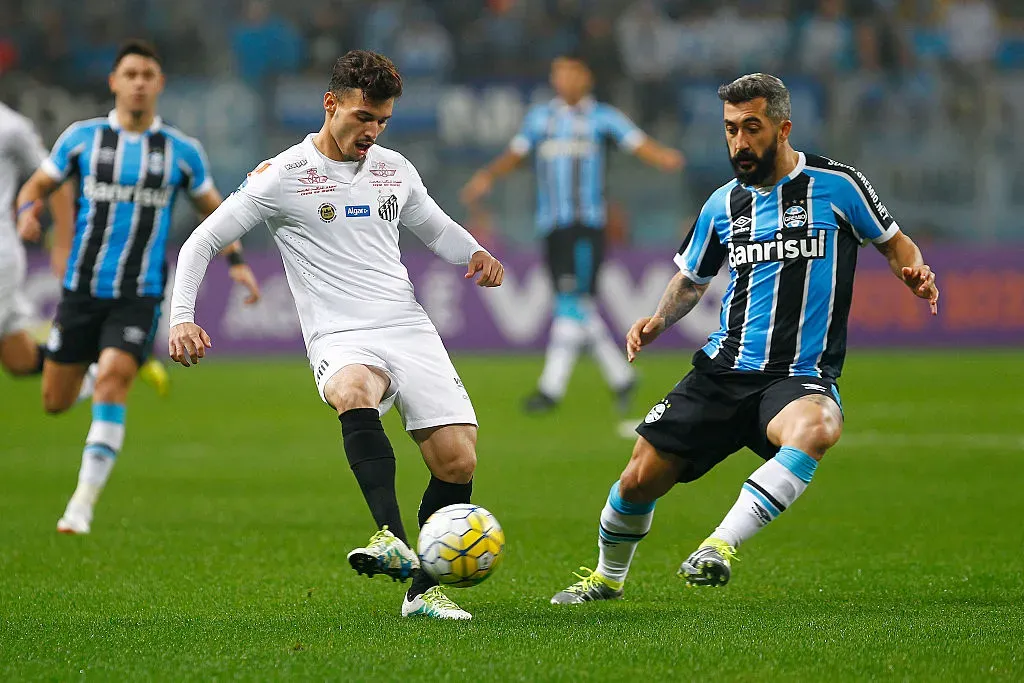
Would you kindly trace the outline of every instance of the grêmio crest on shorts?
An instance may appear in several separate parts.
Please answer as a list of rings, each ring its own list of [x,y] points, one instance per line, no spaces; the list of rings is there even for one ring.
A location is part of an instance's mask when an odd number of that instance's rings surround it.
[[[868,241],[882,244],[900,229],[865,176],[852,167],[821,156],[800,153],[796,168],[772,188],[751,188],[732,180],[711,195],[674,259],[682,273],[696,283],[707,284],[727,262],[730,281],[722,301],[720,328],[710,336],[703,350],[719,365],[738,370],[835,378],[840,375],[846,351],[846,336],[858,247]]]

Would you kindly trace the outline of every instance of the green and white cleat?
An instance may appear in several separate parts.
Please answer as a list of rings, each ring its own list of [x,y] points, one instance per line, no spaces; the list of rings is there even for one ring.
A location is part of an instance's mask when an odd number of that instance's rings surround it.
[[[445,620],[472,620],[472,615],[458,606],[444,594],[440,586],[434,586],[410,600],[407,595],[404,599],[401,612],[403,617],[422,616]]]
[[[616,582],[606,578],[586,567],[580,567],[582,571],[587,572],[586,576],[574,573],[580,580],[555,594],[551,599],[551,604],[580,604],[591,601],[620,599],[624,593],[623,582]]]
[[[737,557],[735,548],[718,539],[708,538],[681,564],[678,575],[686,580],[687,586],[710,586],[715,587],[727,585],[731,577],[731,562]]]
[[[386,574],[396,581],[406,581],[419,567],[419,560],[416,554],[401,540],[392,534],[386,526],[371,537],[366,547],[353,549],[347,556],[349,563],[356,572],[371,577],[377,574]]]

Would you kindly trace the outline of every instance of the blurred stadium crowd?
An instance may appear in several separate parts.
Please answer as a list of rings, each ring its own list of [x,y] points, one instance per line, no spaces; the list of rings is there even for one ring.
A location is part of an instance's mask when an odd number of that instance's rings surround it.
[[[319,100],[334,58],[352,47],[369,48],[391,55],[406,76],[407,88],[386,141],[415,160],[441,204],[497,242],[526,243],[531,239],[532,179],[525,174],[500,189],[484,214],[467,217],[457,205],[457,190],[476,166],[509,141],[529,103],[547,97],[546,76],[551,57],[572,51],[586,58],[596,75],[598,96],[620,107],[657,139],[684,150],[690,163],[680,178],[658,176],[621,157],[609,169],[610,194],[617,202],[622,238],[637,244],[673,243],[708,191],[728,178],[715,85],[747,71],[771,71],[785,78],[793,93],[796,146],[855,162],[866,171],[901,221],[926,240],[1019,240],[1017,218],[1024,207],[1024,168],[1016,161],[1021,143],[1007,134],[1024,123],[1024,2],[1009,0],[227,0],[0,0],[0,98],[34,119],[49,143],[71,121],[107,111],[106,76],[119,42],[130,35],[150,38],[162,50],[169,79],[161,113],[206,144],[221,191],[231,191],[248,169],[320,124]]]

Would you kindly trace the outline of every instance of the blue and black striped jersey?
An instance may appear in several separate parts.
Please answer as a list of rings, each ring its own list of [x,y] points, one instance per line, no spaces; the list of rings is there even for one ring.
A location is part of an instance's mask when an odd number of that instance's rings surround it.
[[[606,141],[613,141],[626,150],[633,151],[644,142],[644,134],[623,113],[611,106],[588,97],[572,107],[559,98],[531,107],[524,119],[521,129],[510,144],[511,150],[521,156],[535,150],[537,185],[536,224],[542,235],[556,229],[579,225],[594,228],[603,228],[606,221],[605,183],[605,167]]]
[[[214,187],[205,153],[200,143],[157,118],[145,133],[130,133],[122,129],[113,110],[108,116],[73,123],[57,140],[50,155],[41,165],[42,170],[58,182],[77,175],[79,187],[75,233],[63,286],[69,291],[86,292],[97,298],[162,297],[166,275],[165,253],[173,202],[179,189],[184,189],[195,197]]]
[[[835,378],[840,375],[846,352],[846,336],[858,247],[867,240],[882,244],[900,229],[864,175],[850,166],[819,156],[801,154],[795,170],[772,188],[749,188],[734,180],[715,191],[706,203],[675,259],[682,273],[696,283],[708,283],[728,259],[730,282],[723,298],[720,329],[711,335],[703,350],[719,364],[738,370]]]

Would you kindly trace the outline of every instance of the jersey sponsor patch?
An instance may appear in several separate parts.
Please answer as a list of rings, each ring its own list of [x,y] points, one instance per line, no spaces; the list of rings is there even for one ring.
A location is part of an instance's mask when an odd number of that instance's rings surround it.
[[[330,203],[324,203],[320,205],[318,210],[321,220],[328,223],[333,221],[337,215],[335,206]]]
[[[350,205],[345,207],[345,216],[349,218],[364,217],[370,217],[370,209],[369,205]]]
[[[729,241],[727,247],[729,264],[732,269],[745,264],[768,263],[768,262],[793,260],[801,258],[808,259],[820,259],[826,256],[828,230],[817,230],[803,237],[784,239],[781,233],[776,233],[776,239],[768,241],[747,241],[741,242]]]

